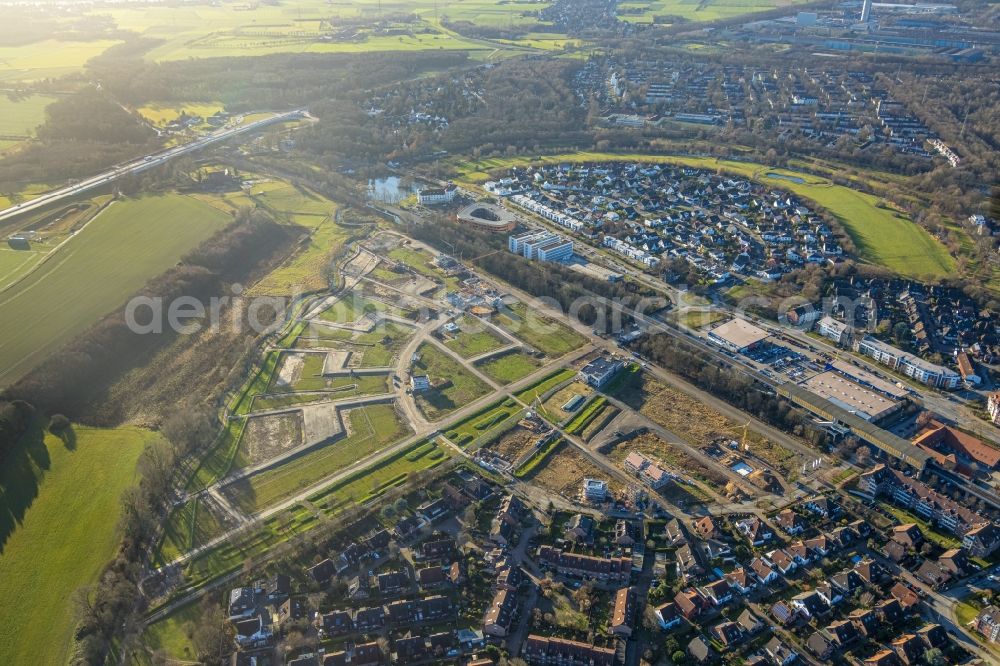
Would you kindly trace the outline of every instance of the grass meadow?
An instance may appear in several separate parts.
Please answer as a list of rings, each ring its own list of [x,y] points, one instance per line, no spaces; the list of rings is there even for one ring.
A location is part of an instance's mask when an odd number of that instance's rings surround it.
[[[112,40],[97,40],[81,42],[74,42],[51,39],[25,45],[13,46],[0,46],[0,81],[36,81],[41,79],[58,77],[79,72],[87,61],[120,42]]]
[[[42,95],[31,95],[21,99],[14,100],[6,96],[0,97],[0,136],[7,137],[22,137],[26,139],[34,136],[35,129],[45,120],[45,108],[57,98],[52,96]],[[0,138],[0,151],[19,145],[20,141],[10,139]]]
[[[158,437],[155,433],[137,428],[103,429],[76,427],[66,441],[49,434],[42,436],[40,425],[0,469],[2,513],[0,551],[0,595],[9,602],[0,606],[0,664],[62,664],[67,661],[74,625],[74,611],[71,600],[74,590],[93,581],[114,554],[118,538],[117,527],[121,493],[134,482],[136,461],[143,448]]]
[[[119,307],[149,280],[175,265],[185,253],[224,227],[231,220],[226,214],[192,198],[179,195],[160,195],[120,201],[111,205],[32,272],[0,295],[0,386],[11,383],[26,373],[57,348],[88,328],[105,315]]]
[[[431,343],[423,343],[417,351],[420,361],[415,363],[411,372],[415,374],[426,374],[433,385],[445,384],[440,388],[433,388],[417,395],[417,403],[429,420],[436,421],[455,410],[487,394],[490,388],[487,384],[464,368],[461,364]]]
[[[167,125],[181,116],[182,112],[190,116],[199,116],[203,118],[207,118],[224,109],[221,102],[198,102],[172,103],[150,103],[136,109],[138,113],[150,122],[156,125]]]
[[[523,352],[513,351],[486,359],[477,364],[478,369],[493,380],[505,385],[520,379],[530,374],[541,365],[541,361],[530,355]]]
[[[560,322],[538,314],[532,311],[523,303],[517,303],[493,315],[493,322],[500,326],[507,332],[550,357],[556,358],[583,346],[587,342],[584,337]]]

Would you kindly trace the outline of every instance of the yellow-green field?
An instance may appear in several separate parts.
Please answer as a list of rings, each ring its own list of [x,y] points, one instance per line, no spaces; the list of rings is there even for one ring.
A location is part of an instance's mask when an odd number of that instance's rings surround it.
[[[231,219],[229,215],[192,197],[170,194],[118,201],[101,213],[32,272],[0,295],[0,385],[12,382],[27,372],[57,348],[85,330],[103,316],[119,307],[148,280],[175,265],[186,252],[224,227]]]
[[[0,554],[0,594],[5,601],[0,607],[0,664],[65,664],[73,641],[74,611],[71,599],[75,589],[93,581],[115,552],[121,492],[134,482],[135,463],[143,448],[158,437],[153,432],[132,428],[109,430],[77,427],[70,446],[54,436],[30,437],[30,444],[6,461],[0,475],[4,492],[0,496],[4,540]]]
[[[888,268],[904,276],[933,278],[946,276],[954,270],[954,261],[945,248],[924,229],[877,197],[860,191],[834,184],[828,179],[810,174],[748,162],[701,157],[655,154],[626,154],[591,152],[543,156],[540,161],[546,163],[616,161],[639,161],[676,164],[740,175],[793,193],[827,210],[837,218],[855,243],[862,259]],[[477,162],[455,161],[459,179],[469,184],[481,183],[488,178],[488,171],[535,162],[531,157],[486,159]]]
[[[191,102],[189,103],[171,103],[167,104],[151,103],[137,109],[138,113],[151,122],[158,125],[165,125],[177,119],[183,111],[189,116],[199,116],[205,119],[224,109],[220,102],[207,103]]]
[[[98,40],[83,42],[66,42],[54,40],[47,40],[21,46],[0,46],[0,81],[33,81],[46,78],[53,78],[80,71],[86,62],[119,42],[110,40]]]
[[[544,33],[530,34],[505,46],[486,40],[466,38],[441,26],[443,20],[472,22],[478,25],[510,27],[538,22],[533,13],[547,6],[547,2],[480,0],[461,0],[445,4],[428,0],[402,0],[383,2],[376,0],[338,1],[306,0],[292,4],[227,2],[195,4],[111,5],[86,10],[87,14],[109,16],[120,29],[163,41],[148,53],[148,58],[158,62],[207,57],[267,55],[277,53],[333,53],[457,49],[468,50],[477,58],[487,58],[534,49],[559,50],[566,44],[564,35]],[[78,72],[85,62],[117,42],[105,39],[86,42],[59,42],[51,40],[21,47],[0,48],[0,80],[33,80]],[[320,38],[341,27],[340,20],[369,19],[372,23],[361,27],[360,37]],[[393,31],[385,34],[371,27],[377,20],[413,14],[417,21],[389,25]],[[150,109],[153,116],[166,117],[156,109]]]
[[[336,223],[337,206],[334,202],[310,190],[282,181],[270,181],[255,185],[250,189],[249,200],[269,211],[277,217],[310,229],[310,237],[294,251],[283,264],[263,278],[248,291],[248,295],[285,295],[319,290],[328,287],[324,270],[336,252],[342,248],[351,233]]]

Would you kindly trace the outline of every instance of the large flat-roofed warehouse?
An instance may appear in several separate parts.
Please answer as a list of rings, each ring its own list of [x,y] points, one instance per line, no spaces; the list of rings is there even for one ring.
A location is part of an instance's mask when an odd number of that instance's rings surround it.
[[[766,331],[742,319],[735,318],[718,326],[708,332],[709,339],[716,344],[736,352],[742,352],[753,349],[771,335]]]
[[[806,389],[867,421],[878,422],[901,408],[902,402],[891,398],[855,382],[834,371],[827,371],[814,376],[799,384]]]
[[[895,399],[902,399],[907,397],[909,392],[906,388],[881,378],[864,369],[842,361],[835,359],[827,363],[827,368],[846,376],[861,385],[870,387]]]

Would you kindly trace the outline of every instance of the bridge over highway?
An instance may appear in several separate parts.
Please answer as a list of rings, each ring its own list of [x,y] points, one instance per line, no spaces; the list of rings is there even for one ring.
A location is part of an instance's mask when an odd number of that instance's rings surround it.
[[[281,113],[239,126],[216,131],[185,144],[177,146],[116,166],[99,174],[45,193],[34,199],[0,210],[0,224],[17,216],[38,210],[67,198],[75,196],[111,183],[126,175],[138,173],[164,164],[174,158],[197,151],[239,135],[258,130],[271,124],[304,117],[307,113],[303,108]]]

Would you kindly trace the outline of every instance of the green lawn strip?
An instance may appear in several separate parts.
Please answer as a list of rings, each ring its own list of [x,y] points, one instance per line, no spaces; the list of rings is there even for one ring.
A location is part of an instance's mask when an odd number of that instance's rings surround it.
[[[330,394],[323,392],[308,392],[301,393],[273,394],[258,396],[254,403],[253,408],[254,412],[258,412],[313,403],[337,398],[341,394],[337,393]]]
[[[235,459],[242,436],[247,422],[246,418],[229,421],[206,456],[201,462],[186,486],[189,492],[206,488],[225,476],[230,470]]]
[[[962,543],[958,538],[941,532],[934,527],[924,519],[906,510],[889,503],[883,502],[882,505],[884,509],[903,524],[914,523],[919,526],[926,539],[945,549],[960,548]]]
[[[489,393],[491,387],[467,370],[458,362],[431,343],[422,343],[416,352],[420,360],[412,366],[412,374],[426,374],[434,385],[445,385],[441,388],[433,388],[417,395],[417,403],[429,419],[436,420],[457,409]]]
[[[266,392],[271,384],[279,366],[283,353],[279,350],[270,350],[265,354],[263,362],[245,386],[230,404],[229,411],[234,415],[240,416],[250,413],[254,399],[258,395]]]
[[[386,458],[335,483],[310,497],[309,502],[323,508],[324,512],[331,513],[348,504],[361,503],[375,499],[390,488],[400,485],[414,472],[435,467],[451,457],[449,449],[432,441],[422,440]]]
[[[955,612],[957,623],[964,628],[968,626],[970,622],[975,619],[978,614],[980,609],[974,605],[966,601],[959,601],[955,607]]]
[[[576,371],[568,368],[564,368],[553,372],[533,385],[516,393],[515,397],[525,403],[530,404],[550,390],[562,383],[576,376]]]
[[[565,430],[571,434],[578,434],[584,430],[597,415],[607,402],[606,397],[600,396],[595,399],[591,400],[589,404],[565,425]]]
[[[8,455],[0,472],[0,482],[3,488],[3,538],[0,559],[0,592],[9,602],[0,606],[0,664],[65,664],[72,646],[75,615],[72,599],[76,589],[93,582],[114,554],[120,536],[117,529],[122,492],[136,481],[135,464],[142,450],[160,437],[153,432],[137,428],[106,429],[74,427],[75,440],[69,447],[53,435],[41,435],[40,425]]]
[[[631,363],[621,371],[600,389],[604,393],[616,397],[624,389],[630,387],[634,380],[640,376],[641,366],[636,363]]]
[[[355,322],[369,312],[375,312],[376,309],[374,304],[359,298],[354,298],[349,295],[338,300],[328,308],[322,311],[319,315],[320,319],[333,323],[342,324],[347,324]]]
[[[410,432],[408,426],[400,420],[391,404],[378,404],[353,409],[349,411],[350,435],[301,455],[275,468],[262,471],[225,488],[224,492],[238,505],[249,513],[254,513],[372,454],[401,439]]]
[[[517,351],[513,351],[504,354],[498,355],[477,363],[477,368],[493,380],[505,385],[529,375],[541,365],[541,361],[526,353]]]
[[[480,438],[490,435],[515,415],[520,415],[521,409],[519,405],[510,398],[506,398],[490,405],[451,428],[444,434],[448,439],[459,446],[465,446]]]
[[[566,443],[562,438],[556,437],[538,449],[517,469],[513,473],[514,477],[521,479],[531,476],[539,467],[545,463],[547,459]]]
[[[587,341],[583,336],[564,325],[550,318],[539,315],[529,310],[525,304],[517,303],[507,309],[493,315],[493,321],[498,324],[510,335],[523,341],[532,347],[552,357],[561,356],[582,346]]]
[[[248,558],[258,557],[293,536],[315,526],[315,517],[297,515],[290,512],[285,512],[271,518],[249,533],[239,536],[235,541],[222,544],[205,552],[188,562],[184,570],[184,583],[173,594],[179,595],[201,587],[214,579],[238,570]]]

